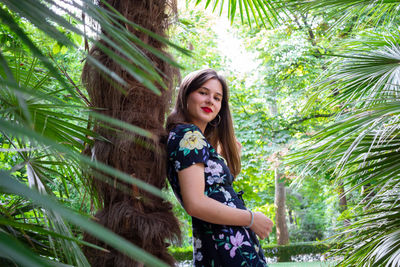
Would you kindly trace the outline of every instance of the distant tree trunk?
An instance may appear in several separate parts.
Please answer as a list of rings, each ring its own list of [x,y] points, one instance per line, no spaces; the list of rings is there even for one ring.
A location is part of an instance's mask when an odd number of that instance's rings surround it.
[[[346,196],[344,192],[344,187],[343,182],[340,182],[338,186],[339,190],[339,203],[340,211],[342,212],[346,210],[347,208],[347,200]]]
[[[120,90],[97,70],[89,64],[85,64],[82,78],[89,94],[92,106],[100,113],[140,127],[152,133],[155,138],[145,138],[124,130],[117,131],[96,123],[95,130],[103,138],[96,140],[94,146],[90,150],[91,156],[96,160],[102,162],[142,180],[160,189],[166,186],[166,166],[165,145],[162,140],[165,135],[164,124],[165,115],[170,102],[173,83],[177,70],[147,51],[142,50],[158,70],[163,73],[164,81],[168,86],[170,90],[166,90],[160,87],[162,95],[158,96],[145,87],[121,68],[98,48],[94,46],[89,53],[100,62],[123,78],[129,86],[124,87],[125,93]],[[169,241],[180,237],[180,231],[178,221],[173,214],[171,204],[134,186],[119,182],[115,177],[111,177],[98,173],[92,180],[93,187],[97,192],[102,202],[103,208],[96,213],[96,221],[162,260],[172,265],[176,262],[167,250]],[[171,1],[161,0],[108,0],[107,2],[131,21],[164,37],[169,23],[168,16],[166,10]],[[85,253],[93,267],[111,266],[116,267],[143,266],[143,264],[133,260],[89,235],[85,235],[85,240],[104,247],[110,251],[109,253],[85,247]],[[132,32],[145,43],[163,51],[164,47],[160,42],[141,32],[135,31],[126,24],[126,28]],[[100,5],[105,6],[100,0]],[[103,34],[110,36],[107,32]]]
[[[368,183],[362,186],[361,194],[363,197],[363,202],[368,203],[376,194],[375,190],[374,192],[374,187],[370,184],[372,183]],[[370,206],[366,204],[364,208],[368,208]]]
[[[286,221],[286,204],[285,206],[286,199],[285,184],[282,180],[283,174],[279,172],[279,170],[275,168],[275,197],[276,217],[277,241],[277,245],[285,245],[289,243],[289,236],[288,229]]]
[[[289,219],[289,223],[291,224],[295,224],[295,221],[293,216],[293,212],[290,208],[288,211]]]
[[[347,198],[345,194],[345,189],[343,183],[344,182],[339,182],[338,188],[339,190],[339,208],[341,213],[342,213],[347,210]],[[344,225],[346,226],[350,225],[350,221],[348,219],[344,219]]]
[[[279,153],[277,153],[276,160],[277,161],[274,167],[275,183],[275,202],[276,218],[275,223],[276,221],[277,241],[278,245],[285,245],[289,243],[289,236],[287,224],[286,219],[286,197],[285,184],[283,180],[282,182],[283,174],[279,170]],[[270,106],[272,116],[278,116],[278,107],[276,102],[273,102]]]

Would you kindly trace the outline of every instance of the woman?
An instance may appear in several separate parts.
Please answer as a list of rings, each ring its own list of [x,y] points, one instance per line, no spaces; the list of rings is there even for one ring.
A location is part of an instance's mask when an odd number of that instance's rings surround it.
[[[191,73],[185,77],[181,85],[174,110],[167,120],[167,127],[169,134],[167,145],[168,161],[168,179],[178,199],[192,219],[193,230],[194,266],[266,266],[266,262],[261,248],[255,234],[264,239],[271,231],[273,222],[261,213],[249,211],[232,187],[232,182],[240,170],[240,145],[235,139],[231,116],[228,103],[228,90],[225,80],[213,70],[207,69]]]

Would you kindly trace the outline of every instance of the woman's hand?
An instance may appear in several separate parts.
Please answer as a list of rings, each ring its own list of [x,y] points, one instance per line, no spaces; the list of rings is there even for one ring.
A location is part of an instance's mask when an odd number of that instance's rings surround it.
[[[252,231],[258,235],[260,239],[264,239],[272,232],[273,222],[267,217],[263,214],[259,212],[254,212],[253,215],[254,216],[254,220],[253,224],[250,228]]]

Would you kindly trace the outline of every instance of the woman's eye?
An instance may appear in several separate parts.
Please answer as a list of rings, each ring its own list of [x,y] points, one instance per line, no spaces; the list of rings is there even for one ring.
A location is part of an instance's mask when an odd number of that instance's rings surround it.
[[[221,102],[221,99],[217,97],[217,98],[214,99],[219,102],[220,100]]]
[[[206,92],[200,91],[199,93],[202,95],[206,95]]]

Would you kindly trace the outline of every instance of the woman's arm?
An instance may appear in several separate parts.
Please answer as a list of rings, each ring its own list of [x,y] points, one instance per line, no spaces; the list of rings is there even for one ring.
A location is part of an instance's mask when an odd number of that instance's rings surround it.
[[[226,225],[245,226],[249,225],[251,220],[251,216],[249,211],[230,207],[211,198],[207,197],[204,193],[205,184],[204,173],[204,163],[198,163],[178,172],[179,181],[181,189],[181,193],[185,210],[192,216],[211,223]],[[260,238],[265,239],[272,230],[273,222],[260,212],[254,212],[254,224],[250,229],[254,231]]]

